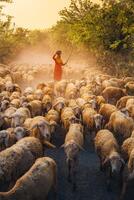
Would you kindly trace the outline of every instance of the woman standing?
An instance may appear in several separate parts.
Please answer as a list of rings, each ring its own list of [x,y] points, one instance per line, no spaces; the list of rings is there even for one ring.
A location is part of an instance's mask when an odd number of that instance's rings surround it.
[[[61,58],[62,51],[58,50],[60,51],[58,51],[54,54],[53,58],[55,62],[54,75],[54,80],[56,81],[60,81],[62,78],[62,66],[63,66],[67,63],[64,64]]]

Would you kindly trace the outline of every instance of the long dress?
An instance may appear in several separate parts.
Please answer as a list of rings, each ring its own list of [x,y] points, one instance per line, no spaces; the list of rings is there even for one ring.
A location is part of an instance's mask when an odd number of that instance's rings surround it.
[[[63,62],[61,58],[62,57],[57,56],[57,57],[54,56],[53,58],[55,62],[54,75],[54,80],[56,81],[60,81],[62,78],[62,70]]]

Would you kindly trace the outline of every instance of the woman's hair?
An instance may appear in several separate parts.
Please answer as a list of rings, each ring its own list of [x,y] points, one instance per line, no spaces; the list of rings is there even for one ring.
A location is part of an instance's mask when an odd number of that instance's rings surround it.
[[[59,55],[63,52],[60,50],[59,50],[55,53]]]

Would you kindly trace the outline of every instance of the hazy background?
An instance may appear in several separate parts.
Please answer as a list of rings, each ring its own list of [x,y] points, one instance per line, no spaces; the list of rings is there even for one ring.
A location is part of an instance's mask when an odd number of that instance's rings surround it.
[[[69,6],[70,0],[13,0],[13,4],[6,5],[5,9],[6,13],[10,14],[10,15],[14,16],[13,21],[15,22],[16,26],[33,29],[42,29],[51,27],[51,26],[56,24],[56,23],[59,18],[58,12],[65,7]],[[99,2],[99,0],[93,0],[93,2]]]

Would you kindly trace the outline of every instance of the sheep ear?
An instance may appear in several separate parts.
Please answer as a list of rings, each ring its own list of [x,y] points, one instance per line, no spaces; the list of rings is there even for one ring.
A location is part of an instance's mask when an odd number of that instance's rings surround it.
[[[102,164],[104,166],[108,165],[110,161],[109,157],[108,159],[107,157]]]
[[[64,148],[65,146],[65,144],[64,144],[60,146],[60,148]]]
[[[121,161],[124,166],[125,164],[125,160],[124,162],[123,158],[120,158],[120,162]]]
[[[3,118],[11,119],[13,117],[11,116],[3,115]]]
[[[32,126],[30,130],[34,130],[33,129],[38,127],[38,124],[36,124]]]
[[[55,148],[57,147],[48,141],[44,141],[44,145],[45,145],[49,148]]]
[[[77,144],[77,146],[78,146],[80,150],[85,151],[85,150],[81,145]]]

